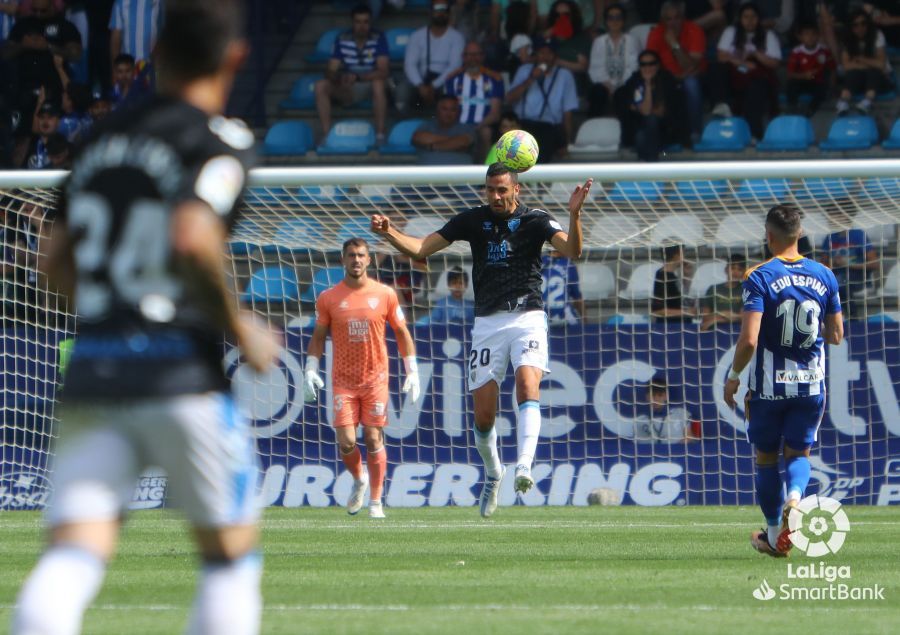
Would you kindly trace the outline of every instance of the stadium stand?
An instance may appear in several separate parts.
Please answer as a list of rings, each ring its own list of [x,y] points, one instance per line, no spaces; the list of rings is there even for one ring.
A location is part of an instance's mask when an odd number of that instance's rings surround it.
[[[735,191],[735,197],[740,200],[747,201],[760,201],[771,202],[781,200],[787,195],[790,189],[790,182],[786,179],[748,179],[740,182]]]
[[[320,36],[315,46],[315,50],[306,57],[307,62],[325,62],[331,57],[335,42],[340,34],[347,29],[345,27],[340,27],[327,30]]]
[[[751,245],[760,245],[765,235],[764,218],[758,213],[735,213],[723,217],[716,231],[713,242],[719,247],[745,247]]]
[[[312,131],[308,124],[302,121],[291,121],[277,121],[267,132],[263,144],[262,150],[265,155],[274,156],[302,155],[313,149],[313,142]]]
[[[728,117],[726,118],[714,119],[709,122],[704,129],[700,140],[694,147],[695,152],[740,152],[749,146],[751,141],[750,129],[745,119],[738,117]]]
[[[875,120],[869,116],[849,116],[836,118],[831,127],[827,138],[820,142],[819,147],[826,151],[863,150],[868,149],[878,142],[878,131]]]
[[[315,109],[315,83],[324,77],[321,73],[300,76],[294,84],[288,97],[280,102],[279,106],[283,109]]]
[[[628,279],[627,286],[618,293],[620,299],[633,301],[648,300],[652,295],[655,276],[657,270],[661,267],[663,263],[650,261],[643,263],[633,269]]]
[[[816,141],[811,123],[808,118],[797,115],[781,115],[771,120],[766,129],[763,140],[757,144],[757,150],[764,151],[801,151],[809,149]]]
[[[411,155],[416,154],[416,148],[412,144],[412,136],[418,128],[424,121],[423,119],[407,119],[398,122],[394,125],[389,134],[386,143],[378,148],[380,154],[407,154]]]
[[[633,26],[628,32],[637,39],[637,40],[642,51],[646,47],[650,31],[657,25],[654,23],[644,23]]]
[[[368,154],[375,146],[375,133],[373,123],[363,120],[347,120],[334,123],[323,144],[317,147],[316,152],[321,155],[333,154],[348,155]]]
[[[655,245],[664,245],[678,243],[687,246],[696,246],[704,243],[704,227],[702,221],[695,215],[691,213],[680,213],[663,216],[651,231],[651,242]]]
[[[263,267],[254,272],[247,287],[241,297],[241,301],[246,303],[257,302],[291,302],[296,301],[299,291],[296,273],[292,267],[283,266]]]
[[[578,130],[575,141],[568,146],[569,153],[577,156],[582,154],[618,152],[621,138],[621,125],[618,119],[610,117],[590,118],[583,122]]]
[[[609,200],[619,202],[627,201],[636,202],[647,202],[656,201],[661,199],[664,186],[663,183],[648,181],[621,181],[615,183],[611,192],[608,193]]]
[[[342,280],[344,275],[343,267],[337,267],[320,268],[315,271],[311,284],[301,293],[300,298],[301,302],[309,303],[313,303],[320,293]]]
[[[388,42],[389,56],[392,61],[403,61],[410,34],[416,29],[409,27],[402,28],[393,28],[385,31],[385,36]]]
[[[725,271],[727,263],[723,260],[715,260],[700,263],[695,271],[689,288],[687,294],[688,297],[696,300],[705,296],[709,289],[714,285],[723,283],[727,281],[727,276]]]
[[[882,143],[882,148],[890,150],[900,149],[900,119],[896,119],[892,125],[889,133]]]
[[[588,302],[605,300],[613,295],[616,290],[616,278],[609,266],[605,264],[596,262],[585,262],[579,266],[579,274],[580,288],[584,301]]]
[[[729,185],[727,181],[721,180],[715,181],[676,181],[674,184],[674,190],[671,195],[674,199],[684,202],[706,201],[719,199],[729,191]]]

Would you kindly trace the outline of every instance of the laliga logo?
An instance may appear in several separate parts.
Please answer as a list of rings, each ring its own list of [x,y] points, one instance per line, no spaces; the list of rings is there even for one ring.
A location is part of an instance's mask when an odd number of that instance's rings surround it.
[[[788,519],[791,543],[810,557],[818,557],[837,552],[841,549],[850,528],[850,523],[839,501],[823,496],[811,495],[801,500],[797,506],[791,510]]]

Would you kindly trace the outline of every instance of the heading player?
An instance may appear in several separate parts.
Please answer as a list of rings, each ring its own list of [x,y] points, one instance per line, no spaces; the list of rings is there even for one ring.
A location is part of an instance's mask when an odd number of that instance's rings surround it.
[[[539,386],[544,372],[548,372],[547,321],[542,302],[541,251],[546,241],[568,258],[580,258],[582,246],[581,209],[592,184],[591,179],[576,187],[568,202],[570,217],[569,234],[544,210],[528,208],[519,201],[518,174],[495,162],[487,170],[485,188],[487,203],[457,214],[438,231],[422,238],[408,236],[392,226],[386,216],[374,215],[371,223],[373,231],[384,236],[398,250],[416,259],[426,258],[458,240],[469,241],[473,260],[473,284],[475,295],[475,320],[472,333],[472,346],[468,359],[468,385],[473,394],[475,415],[475,445],[485,464],[485,480],[480,499],[480,512],[483,517],[490,517],[496,509],[500,484],[505,471],[498,454],[495,421],[499,391],[510,360],[514,368],[516,385],[518,458],[515,473],[515,490],[525,494],[534,484],[531,471],[540,430]]]
[[[385,518],[381,499],[387,463],[383,432],[387,419],[389,369],[385,333],[386,322],[392,326],[405,365],[406,377],[402,390],[414,402],[419,399],[420,388],[414,342],[407,328],[404,314],[394,289],[368,277],[367,270],[371,263],[368,243],[362,238],[351,238],[342,245],[342,262],[345,273],[344,280],[320,294],[316,302],[316,324],[307,349],[304,389],[304,401],[314,401],[324,383],[319,374],[320,358],[324,351],[326,335],[330,332],[333,343],[333,365],[331,372],[333,387],[334,423],[337,439],[343,462],[355,480],[347,505],[348,514],[355,514],[361,509],[367,487],[371,485],[369,517]],[[368,475],[363,471],[361,455],[356,439],[356,426],[362,423]]]
[[[51,543],[23,586],[13,617],[12,633],[74,633],[80,630],[83,613],[98,591],[138,476],[147,465],[161,466],[169,476],[169,498],[189,516],[204,563],[188,632],[250,635],[259,632],[261,560],[257,550],[256,453],[249,425],[237,415],[221,365],[223,333],[237,340],[248,363],[259,371],[268,368],[278,349],[273,337],[239,312],[225,282],[224,239],[234,217],[252,157],[253,134],[244,126],[221,116],[236,73],[247,54],[238,0],[173,0],[167,3],[167,19],[157,44],[163,94],[109,117],[75,158],[40,265],[51,285],[72,300],[80,320],[59,409],[61,424],[55,460],[55,489],[47,511]]]
[[[766,521],[766,530],[751,533],[751,544],[757,551],[775,557],[787,556],[792,546],[786,520],[791,509],[803,498],[810,476],[809,454],[825,411],[825,342],[836,346],[843,339],[843,325],[837,281],[832,271],[818,262],[802,257],[797,249],[801,231],[801,211],[790,205],[777,205],[768,212],[765,225],[767,242],[774,258],[749,270],[744,276],[742,325],[724,392],[725,401],[733,408],[742,370],[749,364],[748,394],[745,398],[745,415],[748,420],[748,439],[756,447],[756,485],[758,501]],[[782,443],[787,480],[788,499],[784,502],[782,481],[778,466],[778,454]]]

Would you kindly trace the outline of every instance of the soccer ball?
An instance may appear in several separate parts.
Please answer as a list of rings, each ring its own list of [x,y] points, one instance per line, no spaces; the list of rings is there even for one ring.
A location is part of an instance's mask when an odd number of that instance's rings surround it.
[[[497,161],[511,170],[518,172],[525,172],[536,164],[539,153],[538,145],[534,137],[529,133],[523,130],[512,130],[503,134],[495,145]]]

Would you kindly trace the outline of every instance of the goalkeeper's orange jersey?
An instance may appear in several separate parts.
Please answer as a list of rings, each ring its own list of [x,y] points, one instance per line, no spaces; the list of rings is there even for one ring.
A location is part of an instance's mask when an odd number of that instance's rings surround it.
[[[317,317],[316,323],[329,327],[333,345],[332,383],[335,387],[349,389],[364,388],[386,383],[388,379],[388,358],[385,337],[385,323],[390,323],[395,330],[405,323],[405,317],[396,293],[392,288],[373,280],[368,280],[362,288],[354,289],[341,282],[320,294],[316,304]]]

